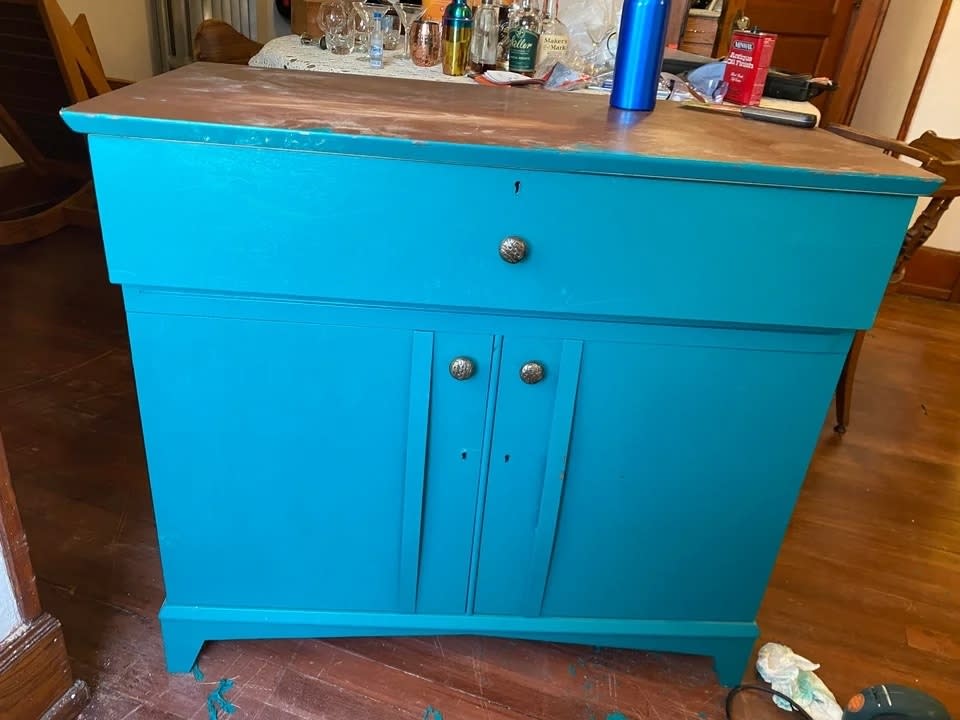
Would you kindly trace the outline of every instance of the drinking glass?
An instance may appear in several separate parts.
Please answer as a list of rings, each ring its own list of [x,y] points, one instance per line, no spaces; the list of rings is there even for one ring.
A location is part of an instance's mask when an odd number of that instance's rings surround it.
[[[433,21],[417,21],[412,24],[407,36],[407,40],[411,48],[412,62],[419,67],[431,67],[436,65],[440,62],[442,50],[442,36],[440,23]]]
[[[381,23],[383,34],[383,46],[384,50],[391,51],[395,50],[399,47],[401,37],[400,28],[401,24],[397,15],[384,15]]]
[[[325,6],[323,12],[323,17],[327,46],[331,53],[337,55],[346,55],[353,51],[356,36],[353,12],[345,2],[334,2]]]
[[[382,13],[387,9],[385,5],[367,2],[360,0],[353,0],[352,5],[360,20],[357,24],[357,33],[360,43],[358,50],[360,53],[359,59],[369,59],[369,29],[372,24],[373,12],[378,11]]]
[[[391,1],[403,25],[406,35],[403,52],[399,57],[402,59],[411,59],[411,36],[412,24],[423,16],[426,10],[425,6]]]

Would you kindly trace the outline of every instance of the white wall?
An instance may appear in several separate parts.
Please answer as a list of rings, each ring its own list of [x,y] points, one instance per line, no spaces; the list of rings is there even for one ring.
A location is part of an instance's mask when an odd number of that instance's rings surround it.
[[[257,40],[264,43],[273,38],[290,34],[290,23],[281,16],[276,10],[276,3],[272,0],[259,0],[257,8],[258,32]]]
[[[154,27],[150,0],[59,0],[60,5],[69,19],[73,21],[79,13],[86,13],[93,36],[107,75],[130,80],[139,80],[153,75],[156,66],[155,59]],[[11,164],[20,160],[6,142],[0,138],[0,166]]]
[[[14,630],[20,626],[22,622],[13,592],[11,579],[8,575],[4,555],[0,551],[0,640],[4,639]]]
[[[960,138],[960,82],[957,75],[960,64],[960,3],[954,2],[948,16],[907,136],[908,141],[931,129],[943,137]],[[937,228],[926,245],[960,252],[960,201],[954,201],[953,205],[946,211]]]
[[[854,128],[896,138],[940,8],[940,0],[891,0],[851,124]]]

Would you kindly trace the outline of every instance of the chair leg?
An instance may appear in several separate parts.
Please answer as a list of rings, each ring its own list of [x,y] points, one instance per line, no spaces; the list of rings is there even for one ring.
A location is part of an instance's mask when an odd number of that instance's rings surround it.
[[[71,203],[90,204],[83,202],[92,191],[92,185],[88,182],[73,194],[54,205],[38,213],[20,218],[0,221],[0,247],[7,245],[13,245],[32,241],[51,234],[70,224],[67,218],[67,208],[71,207]]]
[[[865,334],[864,330],[856,332],[839,378],[836,390],[836,414],[837,424],[834,428],[835,432],[841,434],[845,433],[850,419],[850,406],[852,397],[854,378]]]

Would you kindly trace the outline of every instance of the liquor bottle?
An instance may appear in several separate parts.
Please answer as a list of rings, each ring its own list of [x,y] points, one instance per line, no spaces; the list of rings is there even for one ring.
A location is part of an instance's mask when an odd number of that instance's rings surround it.
[[[382,26],[382,18],[383,16],[381,12],[373,12],[372,26],[370,32],[369,49],[370,67],[374,69],[383,69],[383,46],[384,42]]]
[[[499,8],[493,4],[493,0],[483,0],[475,16],[470,51],[470,68],[473,73],[480,73],[496,69],[499,45]]]
[[[447,6],[444,12],[442,28],[442,70],[445,75],[460,76],[465,75],[468,69],[469,61],[469,53],[473,26],[472,11],[466,0],[452,0]]]
[[[567,28],[558,17],[558,0],[546,0],[537,56],[537,63],[538,68],[546,61],[557,61],[564,57],[567,51],[569,43],[569,32]]]
[[[535,70],[541,23],[539,14],[532,8],[532,0],[522,0],[518,13],[510,29],[509,66],[509,71],[532,76]]]
[[[510,2],[510,0],[500,0],[499,9],[500,32],[497,65],[497,69],[505,71],[509,68],[509,43],[510,45],[509,31],[513,24],[520,6],[518,2]]]
[[[625,0],[622,10],[620,28],[617,39],[617,49],[610,105],[617,109],[648,111],[655,107],[665,46],[667,23],[670,12],[670,0]]]

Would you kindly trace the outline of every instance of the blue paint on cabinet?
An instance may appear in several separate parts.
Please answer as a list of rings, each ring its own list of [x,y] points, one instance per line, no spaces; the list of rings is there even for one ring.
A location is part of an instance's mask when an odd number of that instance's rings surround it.
[[[936,185],[916,175],[813,171],[809,168],[684,159],[573,147],[530,150],[237,125],[105,115],[77,108],[63,113],[70,126],[89,135],[110,278],[123,288],[166,590],[160,615],[169,670],[188,671],[206,640],[469,633],[711,655],[722,683],[740,681],[758,633],[754,620],[854,331],[871,325],[917,194]],[[439,187],[456,199],[482,188],[483,204],[458,200],[463,216],[445,224],[393,197],[418,187],[431,207]],[[505,263],[497,251],[508,234],[524,237],[529,251],[521,263]],[[747,222],[703,224],[715,209],[748,210]],[[450,362],[469,359],[473,373],[453,377]],[[521,373],[533,363],[544,375]]]

